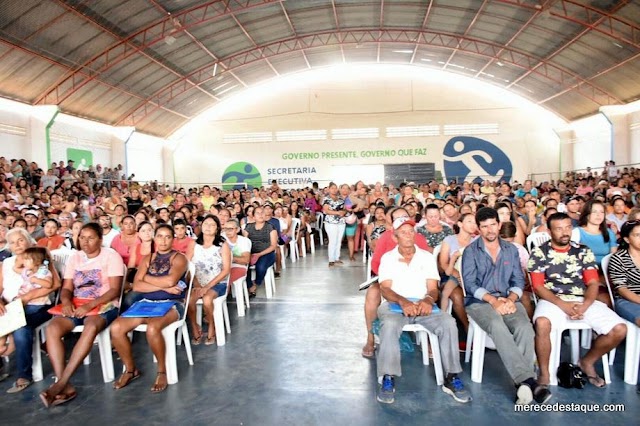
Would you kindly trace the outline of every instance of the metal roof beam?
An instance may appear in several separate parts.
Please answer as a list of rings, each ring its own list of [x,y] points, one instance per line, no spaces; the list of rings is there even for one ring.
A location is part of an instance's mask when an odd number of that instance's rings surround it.
[[[291,30],[296,37],[298,36],[297,32],[293,24],[285,7],[283,3],[281,1],[280,5],[283,12],[284,16],[287,21],[289,25]],[[303,48],[301,51],[302,54],[308,69],[312,68],[309,61]]]
[[[48,62],[53,65],[62,67],[68,70],[69,67],[53,59],[25,47],[15,44],[0,38],[0,42],[8,46],[12,49],[18,50]],[[98,83],[107,87],[110,89],[144,101],[146,104],[149,100],[138,94],[126,90],[122,88],[103,81],[97,81]],[[170,109],[162,105],[156,104],[152,101],[151,102],[157,109],[161,109],[168,112],[187,119],[191,119],[191,117],[185,115]]]
[[[434,0],[429,0],[429,2],[426,8],[425,13],[422,24],[420,28],[422,30],[426,29],[428,21],[430,15]],[[416,42],[412,56],[410,60],[410,64],[413,64],[417,53],[419,44],[417,43]]]
[[[69,92],[74,92],[87,83],[130,56],[163,40],[168,36],[179,31],[175,26],[177,22],[181,30],[188,29],[195,26],[230,15],[231,13],[244,11],[282,1],[283,0],[212,0],[165,17],[122,39],[63,76],[60,80],[46,90],[42,96],[37,99],[39,104],[47,103],[58,104],[61,97],[68,97]]]
[[[260,47],[242,24],[237,18],[234,13],[229,14],[244,34],[248,39],[254,46],[254,48],[259,49],[260,49]],[[266,57],[264,57],[264,59],[267,64],[275,74],[276,76],[280,75],[278,71],[276,69]]]
[[[444,49],[457,49],[466,53],[482,57],[497,58],[501,61],[523,69],[529,69],[542,62],[533,72],[545,78],[552,83],[563,88],[579,83],[576,89],[578,93],[600,105],[620,104],[622,101],[605,90],[579,76],[571,71],[524,52],[500,45],[454,34],[437,33],[432,31],[411,29],[381,29],[375,28],[352,30],[319,32],[273,42],[255,49],[237,53],[221,60],[220,64],[231,70],[263,60],[265,56],[269,58],[297,51],[329,46],[355,45],[383,43],[387,44],[416,42],[421,45]],[[183,81],[178,81],[147,98],[160,106],[172,98],[194,88]],[[187,76],[199,85],[212,79],[212,71],[218,62],[206,65]],[[131,114],[118,120],[118,124],[135,125],[141,116],[136,111],[145,107],[142,103]]]
[[[335,2],[335,0],[331,0],[332,9],[334,17],[336,27],[336,31],[339,33],[341,31],[340,22],[338,17],[337,8]],[[346,63],[346,58],[344,52],[343,46],[341,45],[340,44],[340,49],[343,63]]]
[[[568,41],[560,46],[554,51],[545,57],[545,61],[549,61],[567,48],[593,29],[595,29],[607,19],[607,15],[611,17],[609,13],[602,11],[600,16],[594,23],[580,31]],[[524,73],[508,85],[507,88],[510,88],[532,73],[537,67],[542,65],[542,62]],[[630,0],[622,0],[610,13],[614,13],[624,6],[629,3]],[[555,16],[574,21],[567,16],[562,16],[557,14],[550,10],[550,13]],[[566,11],[566,3],[570,0],[560,0],[562,3],[562,9]],[[575,11],[577,9],[571,9]]]
[[[483,2],[478,9],[472,20],[467,27],[462,38],[467,37],[473,26],[476,22],[485,6],[489,0],[483,0]],[[459,48],[455,48],[451,53],[449,57],[441,69],[445,70],[457,52]]]

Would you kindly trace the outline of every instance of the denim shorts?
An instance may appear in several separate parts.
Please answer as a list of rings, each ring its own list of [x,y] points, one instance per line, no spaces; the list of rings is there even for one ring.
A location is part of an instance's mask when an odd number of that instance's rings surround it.
[[[618,297],[620,298],[616,298],[615,305],[615,309],[616,313],[626,320],[635,324],[636,323],[636,319],[640,317],[640,304],[632,302],[628,300]]]
[[[219,296],[225,295],[227,292],[227,288],[228,284],[225,282],[221,283],[218,283],[208,290],[210,291],[214,291]]]
[[[105,328],[109,326],[118,316],[118,311],[117,307],[98,315],[106,321]],[[84,325],[84,320],[90,316],[84,318],[62,317],[70,320],[76,326]]]

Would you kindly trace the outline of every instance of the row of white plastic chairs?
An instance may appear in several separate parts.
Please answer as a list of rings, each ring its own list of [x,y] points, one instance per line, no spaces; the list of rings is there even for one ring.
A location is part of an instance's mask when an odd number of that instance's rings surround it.
[[[169,384],[174,384],[178,382],[177,358],[176,347],[184,343],[189,364],[193,366],[193,358],[186,318],[187,310],[186,308],[183,315],[178,320],[164,328],[162,333],[165,340],[166,356],[167,379]],[[113,381],[115,377],[110,334],[110,326],[97,335],[96,340],[99,350],[104,383]],[[214,299],[214,323],[216,330],[216,340],[219,347],[226,343],[225,331],[230,334],[230,323],[227,305],[227,293]],[[48,321],[35,329],[32,352],[33,358],[33,381],[40,381],[44,378],[42,361],[41,342],[45,340],[45,329],[48,324]],[[245,307],[250,308],[248,293],[246,283],[246,275],[231,284],[231,289],[236,295],[239,316],[245,316]],[[67,260],[72,252],[53,252],[52,256],[57,270],[63,270]],[[188,306],[191,295],[193,280],[195,276],[195,265],[189,261],[188,271],[189,277],[187,296],[185,300],[185,306]],[[273,266],[268,271],[266,282],[268,297],[272,297],[275,292],[275,280],[273,274]],[[198,300],[197,321],[201,325],[201,300]],[[147,328],[144,324],[137,327],[134,331],[145,332]],[[84,330],[84,326],[77,326],[71,332],[80,333]],[[124,289],[124,282],[127,271],[126,266],[123,271],[123,278],[122,289]],[[91,354],[84,359],[85,364],[91,364]],[[123,292],[121,292],[120,302],[122,302]]]

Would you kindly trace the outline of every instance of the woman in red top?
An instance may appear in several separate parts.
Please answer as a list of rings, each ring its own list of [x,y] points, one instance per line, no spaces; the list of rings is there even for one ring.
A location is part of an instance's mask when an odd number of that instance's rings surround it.
[[[142,241],[137,237],[135,219],[131,214],[123,217],[121,224],[121,233],[119,234],[112,240],[111,247],[118,252],[123,259],[123,262],[128,265],[131,252]]]
[[[154,230],[152,226],[149,222],[143,222],[138,227],[138,236],[140,243],[135,246],[135,249],[130,252],[129,262],[127,264],[129,268],[138,268],[143,258],[154,251]]]
[[[48,219],[44,225],[44,231],[45,237],[44,237],[37,241],[37,246],[46,248],[49,250],[55,250],[60,248],[65,241],[65,237],[61,235],[58,235],[58,230],[59,226],[58,222],[54,219]]]

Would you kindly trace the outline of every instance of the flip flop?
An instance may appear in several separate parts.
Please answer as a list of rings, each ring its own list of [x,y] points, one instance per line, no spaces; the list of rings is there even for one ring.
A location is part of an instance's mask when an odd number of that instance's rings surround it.
[[[362,357],[369,359],[374,359],[375,357],[375,351],[373,350],[365,350],[364,347],[361,353]]]
[[[151,390],[152,393],[158,393],[162,392],[166,390],[168,386],[168,384],[166,383],[162,386],[160,388],[156,388],[156,384],[155,382]],[[161,375],[165,375],[166,377],[166,372],[158,372],[156,377],[156,381],[157,381],[157,377]]]
[[[12,387],[7,390],[7,393],[11,394],[20,392],[30,386],[33,382],[34,381],[30,380],[20,383],[18,383],[18,381],[14,382]]]
[[[208,346],[213,345],[215,342],[215,336],[210,338],[208,337],[207,337],[204,344]]]
[[[194,345],[200,345],[202,341],[203,336],[201,333],[199,336],[195,337],[192,338],[191,343]]]
[[[45,390],[39,394],[39,396],[45,407],[48,408],[51,406],[53,401],[51,399],[47,391]]]
[[[130,376],[128,380],[124,382],[125,383],[118,387],[116,382],[114,382],[113,387],[116,390],[121,389],[125,387],[131,382],[140,377],[141,375],[140,371],[138,369],[134,369],[132,372],[128,371],[123,372],[120,378],[117,382],[120,382],[120,380],[123,376],[128,375]]]
[[[594,386],[598,388],[605,388],[606,384],[605,380],[596,374],[595,376],[586,376],[586,377],[590,383]]]
[[[64,404],[76,398],[78,393],[74,391],[69,394],[63,395],[58,395],[51,404],[52,407]]]

